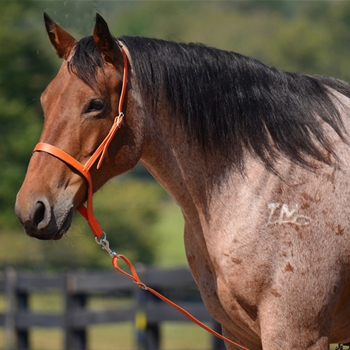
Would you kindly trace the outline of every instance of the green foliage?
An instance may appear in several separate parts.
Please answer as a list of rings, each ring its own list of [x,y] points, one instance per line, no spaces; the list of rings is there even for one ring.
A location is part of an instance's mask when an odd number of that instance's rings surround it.
[[[168,197],[164,191],[155,182],[126,179],[124,180],[115,180],[106,185],[94,198],[94,206],[96,215],[103,229],[107,234],[107,238],[112,249],[127,256],[134,262],[150,264],[156,260],[157,244],[157,235],[155,231],[155,226],[159,221],[163,206]],[[94,237],[84,219],[77,213],[69,232],[59,241],[41,241],[27,237],[22,233],[9,235],[2,231],[2,243],[0,247],[0,266],[8,265],[38,269],[44,267],[53,269],[72,268],[94,268],[109,267],[112,261],[106,252],[102,252],[100,247],[96,245]]]
[[[128,35],[140,35],[187,42],[198,42],[251,56],[271,65],[287,70],[332,76],[350,81],[350,2],[324,1],[320,2],[298,1],[134,1],[127,2],[113,1],[54,1],[0,1],[0,224],[0,265],[12,264],[17,266],[42,267],[94,267],[109,266],[110,260],[108,254],[101,254],[83,220],[77,217],[70,231],[60,242],[43,242],[27,237],[21,232],[13,211],[16,193],[21,185],[32,150],[39,137],[42,124],[42,112],[39,101],[41,92],[56,73],[60,63],[47,39],[42,19],[42,6],[57,21],[78,38],[91,34],[94,13],[98,10],[106,19],[115,36]],[[160,245],[172,252],[166,241],[161,241],[161,235],[152,233],[159,227],[160,216],[163,211],[164,193],[155,183],[149,182],[149,177],[142,167],[137,167],[136,178],[112,182],[95,197],[96,213],[114,249],[129,256],[134,261],[152,263],[157,260],[156,251]],[[167,225],[161,223],[162,230],[167,230]]]
[[[136,2],[134,6],[130,6],[112,16],[106,15],[116,36],[126,35],[140,35],[189,42],[199,42],[216,47],[241,53],[258,59],[273,66],[291,71],[298,71],[310,74],[318,74],[331,76],[350,81],[350,68],[347,60],[350,55],[350,3],[329,1],[313,2],[281,1],[234,1],[230,2],[212,1],[205,2],[187,1],[179,3],[170,1]]]
[[[162,201],[167,197],[164,191],[156,183],[147,181],[124,180],[124,181],[112,181],[106,188],[101,190],[95,197],[95,208],[96,216],[103,225],[103,229],[108,233],[108,237],[111,244],[117,250],[121,250],[127,254],[132,260],[148,264],[152,263],[155,259],[156,248],[157,242],[155,241],[154,228],[155,224],[159,221],[159,216],[161,212]]]
[[[54,67],[45,52],[41,50],[44,35],[32,26],[29,20],[33,14],[31,10],[33,5],[32,1],[20,2],[14,1],[12,2],[0,2],[0,20],[2,24],[0,28],[0,108],[1,112],[0,117],[0,164],[0,227],[13,227],[17,222],[13,210],[15,195],[21,184],[31,152],[39,136],[42,122],[42,114],[39,101],[40,95],[47,83],[48,76],[53,75]]]

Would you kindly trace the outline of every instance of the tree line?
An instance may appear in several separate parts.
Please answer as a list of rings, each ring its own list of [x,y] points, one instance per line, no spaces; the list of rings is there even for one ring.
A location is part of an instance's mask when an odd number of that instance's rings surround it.
[[[210,1],[206,2],[188,1],[121,2],[101,1],[27,1],[0,1],[0,118],[0,236],[3,248],[0,252],[0,266],[10,263],[20,266],[38,266],[44,262],[53,268],[74,264],[74,253],[77,260],[77,266],[99,266],[98,262],[91,263],[92,250],[82,238],[85,253],[78,253],[67,238],[66,249],[72,252],[65,257],[51,243],[31,244],[29,258],[23,255],[22,249],[28,249],[28,244],[13,211],[17,191],[21,185],[32,150],[39,137],[43,122],[43,115],[40,105],[40,95],[59,68],[60,63],[47,39],[42,18],[42,7],[50,16],[75,35],[77,39],[91,34],[94,22],[94,14],[97,10],[104,16],[115,36],[128,35],[139,35],[186,42],[198,42],[247,55],[284,70],[331,76],[350,82],[350,3],[329,1],[316,2],[270,1]],[[116,194],[105,195],[105,200],[99,203],[98,212],[107,227],[118,232],[118,243],[138,261],[150,264],[156,260],[155,246],[151,233],[153,225],[157,223],[166,194],[150,178],[142,167],[138,167],[136,172],[122,178],[125,191],[119,196],[120,182],[113,182],[110,186]],[[16,251],[10,253],[7,247],[15,244]],[[118,216],[116,206],[121,206],[123,214]],[[129,242],[138,242],[135,249]],[[83,236],[84,227],[78,237]],[[140,182],[148,184],[141,187]]]

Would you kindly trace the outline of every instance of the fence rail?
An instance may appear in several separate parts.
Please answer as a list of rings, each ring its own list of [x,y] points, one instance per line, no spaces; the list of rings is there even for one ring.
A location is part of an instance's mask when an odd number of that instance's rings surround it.
[[[33,327],[58,328],[64,330],[64,343],[62,348],[66,350],[88,350],[87,337],[87,328],[92,325],[128,322],[135,322],[135,344],[137,350],[160,350],[160,341],[161,337],[160,326],[164,321],[189,322],[187,318],[179,312],[156,298],[150,293],[137,287],[131,280],[113,271],[109,272],[71,272],[59,274],[42,273],[36,274],[8,268],[0,276],[0,293],[5,295],[7,307],[6,312],[0,314],[0,325],[5,331],[5,350],[30,350],[30,331]],[[208,313],[203,304],[189,270],[185,268],[168,270],[142,268],[138,273],[142,281],[147,285],[163,293],[191,313],[202,322],[211,323],[215,330],[220,330],[220,325],[215,322]],[[28,301],[31,293],[38,292],[43,293],[52,291],[60,292],[64,299],[64,307],[61,313],[34,312],[30,310]],[[119,295],[130,298],[130,303],[109,309],[89,310],[87,304],[89,298],[97,294],[101,296]],[[210,345],[212,349],[218,350],[225,349],[223,342],[214,336]]]

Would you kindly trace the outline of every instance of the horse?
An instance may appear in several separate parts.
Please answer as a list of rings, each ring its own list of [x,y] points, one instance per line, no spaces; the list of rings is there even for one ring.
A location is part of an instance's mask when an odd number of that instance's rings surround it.
[[[324,350],[329,348],[329,343],[350,343],[350,214],[350,151],[349,147],[350,113],[350,86],[345,82],[333,78],[286,72],[237,53],[217,49],[200,44],[189,44],[132,36],[113,37],[105,20],[97,13],[93,35],[77,40],[45,14],[45,24],[49,39],[63,63],[56,77],[51,82],[40,97],[45,119],[39,142],[59,148],[82,164],[86,163],[108,133],[118,114],[118,105],[122,92],[124,52],[128,63],[123,122],[106,150],[102,164],[93,163],[90,170],[93,192],[97,191],[110,179],[131,169],[140,161],[175,200],[184,215],[184,243],[189,266],[208,311],[222,326],[222,332],[228,338],[252,350],[295,349]],[[70,164],[47,152],[39,151],[33,153],[22,185],[16,198],[15,211],[28,236],[51,241],[59,239],[69,230],[74,211],[86,201],[88,188],[87,180]],[[227,349],[235,349],[233,345],[226,343]]]

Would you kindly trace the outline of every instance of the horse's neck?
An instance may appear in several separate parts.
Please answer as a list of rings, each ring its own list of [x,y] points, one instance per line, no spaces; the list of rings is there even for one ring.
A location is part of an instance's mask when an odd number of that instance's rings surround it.
[[[202,226],[209,225],[212,215],[211,210],[221,205],[224,208],[231,199],[227,195],[235,196],[237,182],[245,181],[243,177],[239,172],[235,172],[228,159],[213,156],[209,153],[205,156],[201,147],[194,142],[189,144],[188,137],[180,126],[174,126],[169,122],[170,118],[155,114],[157,118],[151,128],[151,133],[147,140],[146,145],[141,161],[156,179],[174,199],[181,208],[187,222]]]
[[[247,179],[253,180],[258,177],[263,180],[267,172],[260,162],[247,155],[246,159],[249,170],[246,177],[234,169],[233,162],[220,154],[212,155],[210,151],[204,155],[203,149],[195,142],[190,142],[185,130],[175,122],[166,100],[158,101],[157,110],[152,110],[152,104],[144,101],[138,93],[137,83],[134,83],[136,101],[141,106],[139,113],[145,124],[145,132],[144,147],[141,161],[155,178],[175,200],[182,210],[186,223],[199,232],[207,230],[209,232],[216,218],[227,215],[231,210],[232,204],[240,192],[244,190]]]
[[[189,147],[185,135],[181,135],[176,132],[172,133],[172,128],[168,127],[159,132],[154,133],[154,137],[148,142],[143,157],[140,159],[150,172],[174,199],[181,208],[184,214],[202,210],[208,198],[208,191],[207,184],[210,179],[205,167],[205,163],[203,157],[198,150]]]

